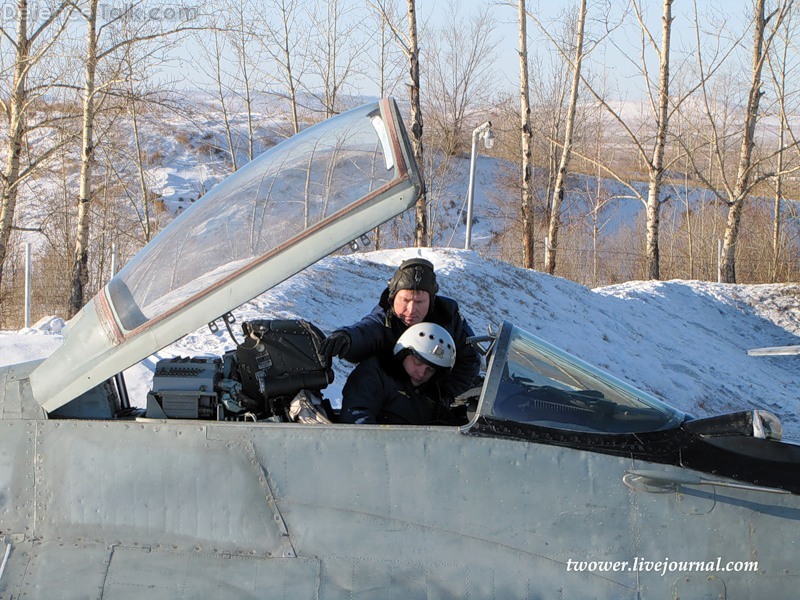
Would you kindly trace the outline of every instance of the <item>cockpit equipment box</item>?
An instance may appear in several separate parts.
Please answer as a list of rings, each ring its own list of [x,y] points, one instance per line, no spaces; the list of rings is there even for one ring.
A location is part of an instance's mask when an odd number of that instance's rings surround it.
[[[217,357],[176,357],[161,360],[157,363],[154,375],[152,390],[148,393],[146,416],[152,418],[208,419],[215,419],[218,408],[216,384],[221,375],[223,361]]]

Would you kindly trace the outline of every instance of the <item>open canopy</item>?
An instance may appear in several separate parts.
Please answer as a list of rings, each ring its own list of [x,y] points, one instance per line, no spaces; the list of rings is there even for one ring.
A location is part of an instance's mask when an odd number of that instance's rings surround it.
[[[35,399],[50,412],[124,369],[244,303],[414,204],[422,185],[395,101],[387,99],[356,108],[312,127],[270,149],[212,189],[176,219],[132,259],[68,324],[67,337],[62,347],[32,373],[30,379]]]

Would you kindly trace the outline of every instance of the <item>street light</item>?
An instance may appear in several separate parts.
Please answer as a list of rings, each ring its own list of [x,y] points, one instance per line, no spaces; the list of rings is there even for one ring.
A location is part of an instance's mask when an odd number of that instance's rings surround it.
[[[467,215],[465,242],[464,250],[469,250],[471,246],[472,219],[473,209],[474,179],[478,140],[482,138],[486,149],[492,149],[495,137],[491,129],[491,122],[487,121],[478,127],[474,129],[472,136],[471,157],[468,188]]]

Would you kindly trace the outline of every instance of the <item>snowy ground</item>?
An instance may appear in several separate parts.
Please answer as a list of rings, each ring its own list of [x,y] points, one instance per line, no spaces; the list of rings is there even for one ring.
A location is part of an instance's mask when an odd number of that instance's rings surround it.
[[[765,408],[782,418],[785,438],[800,441],[800,356],[748,357],[747,348],[800,344],[800,284],[767,285],[728,285],[692,281],[634,282],[591,290],[574,282],[484,259],[472,252],[446,249],[405,249],[329,257],[234,312],[239,321],[255,318],[305,318],[327,332],[357,320],[373,307],[397,264],[404,258],[420,253],[435,263],[442,294],[456,298],[477,334],[508,320],[697,417],[749,408]],[[127,381],[133,402],[142,406],[158,357],[220,354],[234,346],[224,328],[216,336],[204,327],[127,371]],[[9,364],[49,355],[61,342],[58,320],[48,319],[33,328],[16,332],[0,332],[0,364]],[[325,393],[337,405],[349,365],[339,362],[335,381]]]

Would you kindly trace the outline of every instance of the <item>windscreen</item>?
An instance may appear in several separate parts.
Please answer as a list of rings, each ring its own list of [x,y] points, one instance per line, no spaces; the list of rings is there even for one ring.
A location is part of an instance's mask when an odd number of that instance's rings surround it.
[[[345,113],[308,129],[267,151],[215,187],[177,218],[123,269],[108,285],[109,298],[123,329],[130,331],[186,302],[237,271],[376,190],[394,181],[398,174],[388,130],[376,102]]]
[[[653,397],[548,344],[514,326],[503,356],[494,357],[503,364],[494,365],[489,376],[500,377],[494,400],[488,408],[489,415],[501,419],[551,428],[602,433],[637,433],[674,428],[683,421],[684,415]]]

